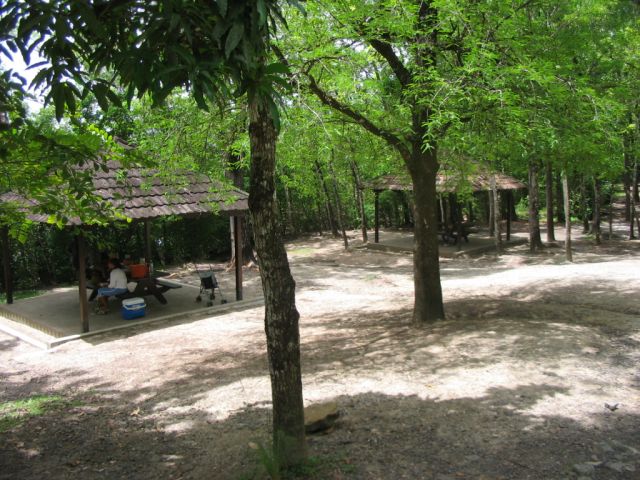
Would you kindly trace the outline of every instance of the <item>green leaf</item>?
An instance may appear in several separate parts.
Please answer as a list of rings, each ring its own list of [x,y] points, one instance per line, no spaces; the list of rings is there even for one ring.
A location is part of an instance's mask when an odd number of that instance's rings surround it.
[[[216,0],[220,14],[223,18],[227,16],[228,7],[228,3],[227,0]]]
[[[225,54],[226,58],[229,58],[231,53],[238,45],[242,39],[244,32],[244,25],[238,22],[233,25],[228,34],[225,45]]]
[[[290,74],[290,71],[287,65],[284,64],[279,62],[275,62],[266,66],[264,70],[265,74]]]
[[[266,6],[264,0],[257,0],[256,5],[259,17],[259,25],[262,26],[266,23],[267,17],[267,11]]]

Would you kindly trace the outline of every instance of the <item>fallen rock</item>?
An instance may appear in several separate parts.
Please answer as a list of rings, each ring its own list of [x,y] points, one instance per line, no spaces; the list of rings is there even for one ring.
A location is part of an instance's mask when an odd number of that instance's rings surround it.
[[[305,427],[305,433],[310,434],[317,433],[325,431],[331,428],[339,416],[338,406],[336,402],[326,402],[308,406],[304,409]]]
[[[595,466],[589,463],[584,463],[582,464],[576,464],[573,466],[573,470],[577,473],[582,476],[590,476],[594,474],[595,472]]]

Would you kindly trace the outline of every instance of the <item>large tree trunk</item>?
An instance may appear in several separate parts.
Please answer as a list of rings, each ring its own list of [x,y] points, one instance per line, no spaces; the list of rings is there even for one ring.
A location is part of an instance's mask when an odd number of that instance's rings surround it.
[[[566,171],[565,171],[562,177],[562,182],[564,202],[565,222],[565,252],[567,261],[572,262],[571,237],[571,223],[570,200],[568,178]]]
[[[280,228],[275,193],[276,131],[267,106],[254,99],[249,101],[249,130],[251,153],[250,187],[249,206],[252,218],[256,249],[258,253],[265,304],[265,326],[272,393],[273,411],[273,439],[274,453],[283,467],[300,464],[305,461],[307,454],[305,435],[300,358],[299,315],[295,303],[295,283],[291,274]]]
[[[550,161],[546,161],[546,166],[546,212],[547,242],[555,242],[554,221],[554,209],[553,186],[552,166]]]
[[[421,142],[412,151],[411,157],[405,158],[413,183],[414,197],[414,283],[415,289],[414,322],[419,324],[437,321],[445,318],[441,285],[440,281],[437,206],[436,178],[438,167],[436,152],[434,148],[426,152],[421,152]]]
[[[539,217],[539,203],[538,172],[538,164],[534,159],[529,162],[528,176],[529,178],[529,200],[528,204],[529,220],[529,246],[531,252],[535,252],[541,249],[543,245],[541,239]]]

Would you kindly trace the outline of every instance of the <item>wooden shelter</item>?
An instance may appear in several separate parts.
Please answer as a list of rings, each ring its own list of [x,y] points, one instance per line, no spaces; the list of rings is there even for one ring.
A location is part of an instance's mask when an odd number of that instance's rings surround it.
[[[436,181],[436,190],[440,193],[453,193],[463,180],[468,183],[474,192],[491,190],[492,176],[495,180],[496,188],[499,191],[507,191],[511,193],[513,190],[526,189],[526,185],[511,176],[501,173],[497,173],[479,172],[468,178],[463,179],[456,175],[447,174],[446,172],[439,172]],[[375,206],[375,243],[379,243],[379,194],[383,191],[387,190],[394,191],[413,191],[413,185],[411,181],[407,176],[399,175],[384,175],[373,180],[367,184],[367,188],[374,190]],[[510,218],[507,216],[507,231],[510,232]],[[512,195],[510,194],[507,199],[512,202]]]
[[[231,217],[234,234],[236,300],[242,300],[242,220],[248,208],[248,194],[240,189],[226,187],[204,175],[191,172],[168,176],[164,176],[154,169],[126,168],[116,161],[108,161],[104,168],[93,172],[92,179],[94,193],[107,208],[111,208],[131,220],[144,223],[145,241],[145,261],[150,264],[151,258],[150,222],[156,218],[170,216],[195,217],[206,214],[219,214]],[[86,246],[83,233],[77,234],[78,248],[80,313],[83,333],[89,331],[86,274]],[[26,214],[27,218],[35,222],[47,223],[52,214],[42,210],[35,201],[14,193],[6,193],[0,197],[3,203],[12,203]],[[10,247],[7,229],[5,227],[2,232],[4,277],[7,294],[7,303],[12,303],[13,297],[10,263]],[[69,226],[83,226],[80,218],[70,216],[66,223]]]

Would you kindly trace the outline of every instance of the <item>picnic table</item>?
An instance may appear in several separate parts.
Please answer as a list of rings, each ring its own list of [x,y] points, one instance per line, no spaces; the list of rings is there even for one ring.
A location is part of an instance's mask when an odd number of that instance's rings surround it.
[[[459,232],[456,225],[440,225],[439,232],[438,232],[441,238],[441,242],[444,244],[449,244],[453,245],[458,243],[459,238],[465,239],[465,243],[468,243],[468,235],[471,233],[475,233],[474,224],[470,222],[461,222]]]
[[[121,300],[124,299],[152,295],[162,304],[169,303],[163,294],[170,290],[183,287],[178,283],[162,277],[162,271],[158,274],[139,279],[135,279],[136,285],[135,289],[115,296]],[[94,300],[98,294],[98,288],[100,287],[87,282],[87,288],[92,290],[89,301]]]

